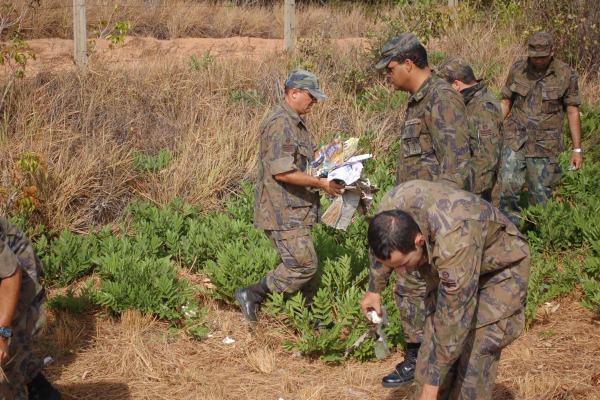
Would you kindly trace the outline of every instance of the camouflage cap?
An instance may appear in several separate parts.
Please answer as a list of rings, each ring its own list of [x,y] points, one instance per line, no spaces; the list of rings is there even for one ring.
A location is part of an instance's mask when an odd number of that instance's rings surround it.
[[[312,73],[305,70],[299,69],[291,71],[286,81],[285,82],[285,86],[299,89],[303,90],[307,90],[316,98],[322,100],[326,99],[327,97],[320,89],[316,75]]]
[[[436,74],[441,78],[447,80],[447,79],[464,81],[462,77],[474,76],[473,70],[469,64],[465,59],[459,58],[451,58],[441,64]],[[472,83],[470,82],[462,82],[465,83]]]
[[[545,57],[550,55],[552,51],[553,47],[553,42],[551,36],[546,32],[542,32],[544,31],[532,34],[529,40],[528,47],[528,53],[529,57]]]
[[[399,55],[410,51],[416,48],[421,44],[415,35],[411,33],[405,33],[394,38],[388,42],[382,47],[381,51],[381,55],[382,59],[376,64],[376,69],[380,69],[385,67],[388,65],[392,58]]]

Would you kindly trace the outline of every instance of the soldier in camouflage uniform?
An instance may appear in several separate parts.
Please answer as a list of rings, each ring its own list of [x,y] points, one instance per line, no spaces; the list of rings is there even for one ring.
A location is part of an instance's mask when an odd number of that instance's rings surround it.
[[[416,179],[435,181],[461,189],[470,190],[473,177],[470,163],[469,136],[465,108],[462,97],[446,82],[431,71],[428,65],[426,50],[412,33],[405,33],[393,39],[384,45],[381,52],[382,59],[375,67],[379,69],[386,67],[388,76],[396,89],[411,92],[401,132],[402,143],[398,158],[397,184]],[[413,270],[398,275],[395,295],[402,319],[402,326],[407,346],[404,360],[398,364],[393,372],[382,379],[383,387],[396,387],[410,382],[414,379],[417,355],[423,335],[425,282],[417,270]]]
[[[558,163],[558,156],[564,149],[563,121],[566,113],[573,146],[573,153],[569,164],[573,170],[581,169],[583,161],[581,142],[581,125],[579,113],[580,98],[577,73],[569,66],[553,57],[556,49],[549,34],[545,32],[537,32],[530,37],[528,48],[528,57],[518,61],[512,66],[501,94],[501,104],[504,118],[508,117],[505,124],[505,145],[502,152],[500,178],[500,208],[517,226],[522,209],[519,205],[520,192],[524,185],[526,172],[528,176],[529,203],[543,205],[552,198],[552,187],[562,178],[562,170]]]
[[[326,99],[325,94],[320,90],[316,75],[307,71],[294,69],[286,79],[284,101],[274,109],[261,125],[257,188],[255,194],[254,224],[256,228],[263,229],[277,250],[283,262],[258,282],[247,287],[235,290],[235,295],[245,318],[250,321],[257,321],[256,308],[270,292],[282,292],[291,293],[301,290],[306,298],[306,302],[310,303],[316,290],[317,257],[314,249],[310,227],[319,220],[319,191],[312,188],[321,189],[333,196],[339,196],[343,187],[325,178],[318,178],[307,173],[307,168],[314,160],[315,146],[310,132],[301,116],[309,112],[319,99]]]
[[[41,363],[32,353],[32,344],[45,322],[43,303],[45,299],[45,292],[39,281],[41,273],[41,262],[34,252],[31,244],[24,234],[4,218],[0,218],[0,360],[2,367],[2,374],[0,374],[0,398],[20,400],[60,400],[60,394],[45,378],[40,371]]]
[[[465,103],[470,135],[469,139],[472,161],[472,165],[475,176],[472,192],[491,202],[492,198],[492,191],[497,179],[496,175],[499,161],[502,143],[502,124],[503,118],[500,103],[496,97],[488,90],[482,80],[476,80],[473,70],[465,60],[458,58],[452,58],[443,63],[438,70],[438,75],[452,85],[463,97]]]
[[[381,293],[386,286],[392,271],[419,270],[427,282],[425,303],[426,317],[423,343],[418,354],[415,399],[490,399],[502,349],[517,338],[524,328],[524,312],[530,268],[530,253],[526,240],[516,227],[495,207],[473,194],[436,183],[423,181],[411,181],[395,187],[384,196],[368,231],[371,260],[369,289],[360,303],[364,314],[374,309],[381,316]]]

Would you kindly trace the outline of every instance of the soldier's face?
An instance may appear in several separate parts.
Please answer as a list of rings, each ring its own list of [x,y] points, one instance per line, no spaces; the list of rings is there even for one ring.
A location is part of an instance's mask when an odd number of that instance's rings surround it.
[[[298,89],[294,88],[290,93],[290,99],[289,104],[299,115],[303,115],[309,112],[316,103],[317,103],[318,99],[313,96],[308,90],[304,89]]]
[[[389,268],[393,268],[399,274],[405,271],[414,269],[426,262],[425,245],[425,237],[421,234],[417,234],[415,241],[416,248],[417,249],[405,254],[397,250],[392,251],[390,259],[384,260],[377,259],[381,264]]]
[[[407,69],[406,61],[402,63],[393,60],[386,66],[386,75],[392,82],[395,90],[402,90],[407,91],[408,86],[407,85],[409,79],[409,75]]]
[[[551,61],[554,51],[549,55],[544,57],[529,57],[529,59],[534,69],[541,71],[545,70],[549,65]]]

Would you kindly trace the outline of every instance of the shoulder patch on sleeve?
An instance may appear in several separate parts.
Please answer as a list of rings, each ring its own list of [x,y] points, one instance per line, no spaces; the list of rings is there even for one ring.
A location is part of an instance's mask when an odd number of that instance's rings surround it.
[[[451,291],[457,288],[458,286],[457,279],[455,273],[451,270],[440,270],[439,272],[439,276],[441,280],[441,284],[445,286],[447,290],[447,291]]]
[[[486,123],[485,123],[481,125],[479,131],[479,135],[485,137],[490,136],[492,135],[492,131],[490,125]]]
[[[283,140],[282,147],[282,151],[286,153],[293,153],[295,150],[295,146],[291,137],[289,136],[285,136]]]

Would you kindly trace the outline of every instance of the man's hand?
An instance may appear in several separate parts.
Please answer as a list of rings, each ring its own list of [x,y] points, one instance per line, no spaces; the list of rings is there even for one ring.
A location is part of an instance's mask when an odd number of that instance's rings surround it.
[[[427,384],[425,384],[422,389],[420,394],[418,398],[418,400],[436,400],[439,388],[438,386],[434,386]]]
[[[572,166],[572,171],[578,170],[582,167],[583,161],[583,155],[580,153],[573,152],[572,155],[569,166]]]
[[[381,302],[381,296],[379,293],[375,293],[367,291],[360,303],[361,309],[366,318],[368,312],[374,310],[378,316],[382,317]]]
[[[338,196],[342,194],[342,190],[344,189],[344,186],[340,185],[333,181],[329,181],[325,178],[319,178],[319,183],[321,184],[320,188],[330,195],[334,196]]]
[[[8,339],[0,338],[0,366],[3,366],[9,359],[9,352]]]

